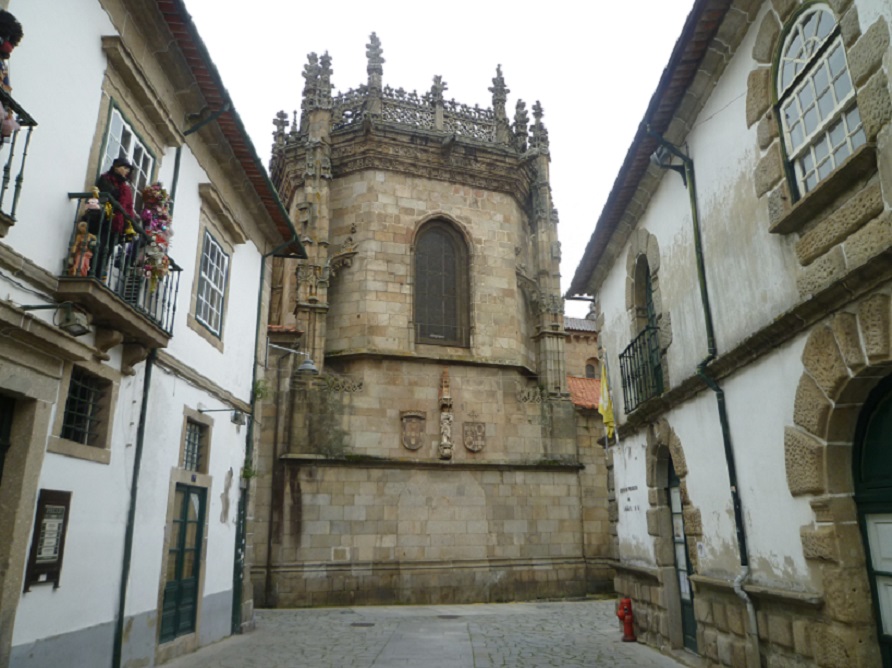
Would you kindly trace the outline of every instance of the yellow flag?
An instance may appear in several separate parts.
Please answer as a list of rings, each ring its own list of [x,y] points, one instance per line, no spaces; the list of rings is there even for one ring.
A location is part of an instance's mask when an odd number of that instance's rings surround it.
[[[601,363],[601,377],[600,394],[598,410],[602,417],[607,433],[608,440],[614,436],[615,421],[613,407],[608,387],[608,380],[606,360]]]

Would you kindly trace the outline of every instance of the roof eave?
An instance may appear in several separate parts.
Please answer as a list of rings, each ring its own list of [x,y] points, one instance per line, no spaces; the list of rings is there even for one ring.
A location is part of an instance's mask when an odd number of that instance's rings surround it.
[[[212,109],[224,109],[228,103],[229,109],[216,120],[218,125],[273,223],[284,241],[294,241],[292,247],[298,257],[306,258],[306,252],[299,240],[289,215],[259,157],[241,118],[236,110],[208,51],[195,25],[182,0],[156,0],[159,9],[191,70],[197,84],[203,95]]]
[[[733,4],[733,0],[696,0],[684,26],[632,142],[567,292],[568,297],[588,294],[591,279],[597,266],[648,168],[651,155],[657,147],[657,140],[647,132],[648,128],[661,134],[666,131],[697,72],[700,64],[723,19]]]

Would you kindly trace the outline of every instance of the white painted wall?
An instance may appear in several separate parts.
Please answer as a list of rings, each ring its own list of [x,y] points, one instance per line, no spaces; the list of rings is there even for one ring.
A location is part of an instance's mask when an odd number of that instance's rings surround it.
[[[200,219],[201,201],[198,190],[199,183],[208,183],[210,179],[189,150],[183,149],[173,222],[174,235],[172,239],[170,254],[183,269],[180,281],[174,334],[167,351],[179,359],[188,359],[189,364],[199,372],[246,402],[250,400],[256,317],[256,303],[261,263],[260,253],[250,240],[236,247],[230,261],[230,274],[226,298],[228,302],[223,328],[223,354],[187,325],[186,315],[189,311],[196,273],[197,250],[202,241],[200,234]],[[250,221],[239,221],[244,225],[250,225]]]
[[[38,488],[71,491],[70,521],[67,529],[64,558],[59,588],[54,590],[51,585],[37,585],[21,597],[15,623],[13,646],[110,621],[114,617],[122,563],[124,532],[128,507],[133,448],[139,413],[138,395],[142,385],[142,369],[135,376],[123,379],[114,413],[111,462],[105,465],[46,452]],[[65,396],[60,396],[56,411],[64,410]]]
[[[756,198],[753,175],[760,156],[755,127],[745,127],[746,79],[755,66],[751,54],[764,7],[694,123],[685,148],[694,159],[708,282],[719,355],[726,352],[799,302],[795,278],[799,264],[794,252],[796,236],[770,234],[766,204]],[[788,488],[784,455],[784,428],[793,424],[793,405],[802,367],[801,356],[807,336],[807,332],[720,382],[725,392],[754,582],[786,589],[813,590],[818,587],[803,556],[799,529],[815,520],[808,497],[793,498]],[[663,312],[671,317],[673,339],[667,353],[672,387],[693,375],[706,353],[703,312],[697,283],[688,195],[677,175],[667,171],[638,224],[658,239],[661,258],[659,281]],[[705,391],[665,415],[682,443],[689,471],[685,481],[692,504],[702,511],[703,537],[699,547],[699,573],[716,577],[733,577],[739,570],[737,542],[728,477],[714,393]],[[625,439],[614,451],[614,472],[619,512],[618,534],[622,561],[653,565],[652,537],[648,536],[644,513],[646,504],[644,430]],[[632,328],[626,308],[627,244],[598,290],[605,326],[599,337],[607,352],[613,398],[618,417],[624,421],[618,355],[631,341]],[[882,15],[892,24],[892,3],[861,0],[857,4],[863,31]],[[640,504],[641,512],[624,511],[624,507]]]
[[[115,31],[97,2],[59,2],[47,0],[12,0],[9,8],[24,25],[25,37],[12,58],[13,94],[40,123],[33,136],[17,223],[3,241],[53,274],[61,273],[75,212],[65,193],[78,190],[93,175],[88,154],[100,119],[101,84],[106,66],[100,38]],[[21,597],[12,639],[15,646],[113,621],[117,608],[124,539],[145,366],[140,364],[135,375],[121,380],[114,416],[111,462],[107,465],[46,453],[38,487],[73,491],[60,589],[39,585]],[[228,303],[222,353],[187,327],[199,235],[199,184],[210,180],[189,150],[184,147],[175,206],[171,254],[182,269],[173,338],[167,351],[224,389],[247,402],[250,398],[255,336],[256,301],[261,262],[260,251],[250,242],[237,247],[230,261]],[[126,614],[131,615],[157,610],[171,470],[178,462],[185,408],[226,408],[219,399],[155,365],[153,375],[139,489],[136,529]],[[226,412],[214,413],[209,474],[214,478],[208,496],[204,596],[231,590],[240,469],[244,461],[246,429],[232,424]],[[21,304],[42,302],[41,298],[6,281],[0,284],[0,297]],[[169,189],[172,185],[175,150],[169,147],[159,159],[159,180]],[[109,365],[120,369],[121,348],[111,349]],[[53,311],[40,311],[28,316],[51,321]],[[55,407],[64,411],[65,389]],[[233,479],[227,492],[224,485],[230,471]],[[228,511],[224,516],[223,493],[227,493]],[[248,229],[255,221],[240,221]]]
[[[620,559],[626,563],[646,566],[655,564],[653,539],[647,534],[646,511],[649,507],[646,474],[646,445],[643,432],[621,442],[620,446],[613,446],[615,492],[618,511],[617,533]]]
[[[17,222],[3,241],[52,273],[59,273],[64,265],[71,231],[76,215],[75,204],[67,199],[67,193],[82,190],[86,178],[91,178],[95,167],[88,164],[91,145],[99,118],[100,92],[105,70],[105,58],[101,48],[101,36],[115,34],[107,15],[96,2],[59,2],[55,0],[10,0],[9,9],[23,25],[24,37],[10,58],[10,78],[13,88],[12,95],[39,123],[33,134],[28,154],[25,176],[17,212]],[[6,158],[6,149],[1,149],[0,158]]]

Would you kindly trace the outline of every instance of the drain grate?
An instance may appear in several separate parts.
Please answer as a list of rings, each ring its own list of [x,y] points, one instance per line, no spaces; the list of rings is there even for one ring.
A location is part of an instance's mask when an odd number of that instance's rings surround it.
[[[438,615],[438,618],[443,619],[458,619],[462,617],[459,615]]]
[[[373,623],[365,622],[354,622],[350,624],[353,627],[372,627],[376,624]]]

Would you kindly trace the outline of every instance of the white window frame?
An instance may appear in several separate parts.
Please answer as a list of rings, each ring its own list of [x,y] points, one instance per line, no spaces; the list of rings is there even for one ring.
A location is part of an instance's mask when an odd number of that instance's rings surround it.
[[[155,161],[154,156],[117,107],[112,106],[110,113],[104,148],[100,170],[100,174],[107,172],[111,167],[114,160],[118,158],[126,158],[133,166],[130,180],[134,191],[134,207],[137,211],[141,208],[142,200],[142,192],[151,182]]]
[[[224,313],[229,257],[221,245],[208,230],[205,230],[198,272],[198,284],[196,297],[195,314],[195,319],[218,337],[222,336],[223,319]]]
[[[785,39],[778,65],[778,116],[781,123],[787,156],[795,174],[795,184],[801,196],[811,191],[859,147],[866,142],[840,30],[829,7],[816,5],[801,13]]]

